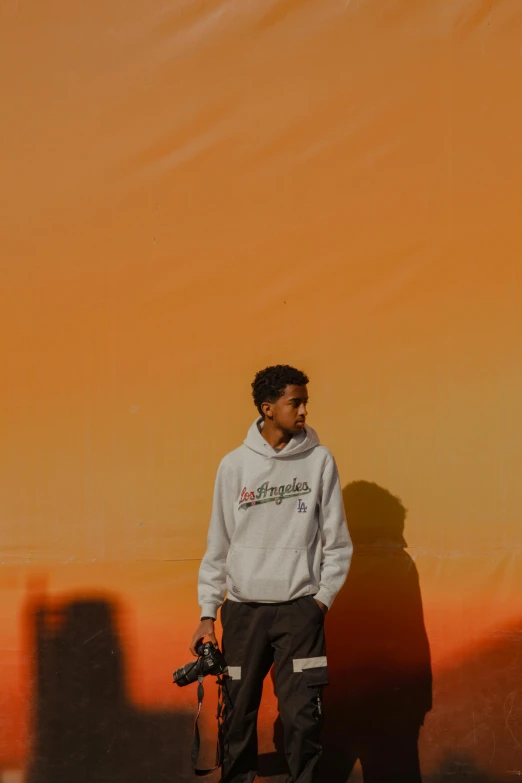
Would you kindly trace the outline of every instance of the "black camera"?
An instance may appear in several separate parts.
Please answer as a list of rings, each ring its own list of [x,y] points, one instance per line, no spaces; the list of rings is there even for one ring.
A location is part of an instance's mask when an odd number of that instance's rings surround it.
[[[209,674],[218,676],[227,671],[227,663],[222,653],[211,642],[207,642],[196,646],[197,660],[180,667],[173,673],[173,680],[178,686],[182,687],[198,680],[201,675],[203,677]]]

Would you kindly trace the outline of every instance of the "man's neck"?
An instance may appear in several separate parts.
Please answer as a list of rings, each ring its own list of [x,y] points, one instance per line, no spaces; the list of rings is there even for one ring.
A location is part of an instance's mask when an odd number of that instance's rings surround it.
[[[262,435],[272,448],[282,451],[292,438],[291,434],[285,433],[273,424],[270,419],[265,419],[261,432]]]

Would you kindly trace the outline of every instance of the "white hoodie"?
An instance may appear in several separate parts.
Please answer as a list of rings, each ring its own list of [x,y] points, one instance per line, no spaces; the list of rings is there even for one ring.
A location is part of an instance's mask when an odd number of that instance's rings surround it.
[[[263,419],[257,419],[250,428],[243,445],[226,455],[218,467],[206,552],[199,570],[198,593],[202,616],[214,617],[228,589],[228,599],[243,602],[274,603],[288,601],[310,594],[329,607],[345,581],[351,560],[352,546],[347,528],[337,468],[331,452],[319,443],[318,435],[308,425],[281,450],[274,450],[261,434]]]

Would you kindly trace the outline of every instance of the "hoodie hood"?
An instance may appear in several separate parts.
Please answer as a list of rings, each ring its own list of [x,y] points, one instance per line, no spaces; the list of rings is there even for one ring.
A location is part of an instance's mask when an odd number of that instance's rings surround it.
[[[276,450],[266,441],[261,432],[263,425],[263,420],[260,416],[253,423],[249,429],[246,437],[243,443],[251,450],[265,457],[275,459],[286,459],[305,452],[309,451],[319,445],[319,439],[317,433],[307,423],[302,432],[292,437],[288,444],[281,450]]]

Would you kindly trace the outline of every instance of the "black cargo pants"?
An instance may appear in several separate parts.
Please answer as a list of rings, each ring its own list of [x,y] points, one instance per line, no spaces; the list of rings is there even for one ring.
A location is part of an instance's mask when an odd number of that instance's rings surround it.
[[[228,600],[222,605],[221,616],[223,631],[223,651],[229,667],[224,689],[226,708],[223,737],[222,783],[251,783],[256,775],[258,750],[257,739],[257,718],[264,680],[274,663],[275,689],[278,697],[280,714],[284,729],[285,753],[290,773],[289,783],[313,783],[315,770],[321,754],[320,734],[323,722],[322,707],[322,688],[328,683],[324,631],[324,614],[312,595],[291,602],[275,604],[241,603]]]

